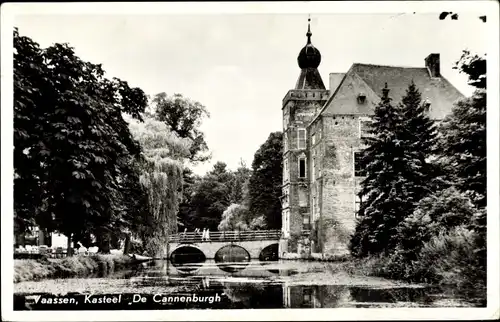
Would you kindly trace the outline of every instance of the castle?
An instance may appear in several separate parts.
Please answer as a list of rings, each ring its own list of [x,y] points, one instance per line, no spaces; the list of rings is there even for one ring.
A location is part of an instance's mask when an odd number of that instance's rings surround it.
[[[357,196],[364,173],[358,161],[363,146],[361,140],[366,133],[366,125],[381,97],[383,87],[387,83],[390,96],[395,104],[400,102],[412,80],[420,91],[432,119],[441,120],[450,113],[454,102],[464,96],[440,74],[440,54],[432,53],[424,61],[424,67],[396,67],[354,63],[346,73],[330,73],[329,88],[326,88],[317,69],[321,61],[321,53],[312,45],[310,23],[306,34],[307,42],[298,55],[298,64],[301,70],[295,88],[288,91],[282,102],[283,128],[283,180],[281,201],[282,207],[282,237],[279,244],[280,258],[293,256],[308,257],[311,253],[336,255],[346,253],[350,236],[355,228],[357,212],[361,200]]]

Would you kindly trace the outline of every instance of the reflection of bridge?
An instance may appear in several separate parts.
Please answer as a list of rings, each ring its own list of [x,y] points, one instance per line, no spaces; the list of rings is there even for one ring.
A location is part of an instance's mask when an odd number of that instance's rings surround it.
[[[170,248],[169,259],[172,254],[183,253],[192,253],[190,254],[200,253],[207,259],[214,259],[221,249],[229,247],[243,249],[241,252],[246,253],[249,259],[257,259],[263,256],[267,249],[277,254],[277,247],[281,234],[281,230],[261,230],[259,231],[222,231],[210,232],[209,240],[202,240],[202,234],[193,232],[185,233],[181,233],[171,236],[169,240]],[[276,251],[270,250],[276,246]]]

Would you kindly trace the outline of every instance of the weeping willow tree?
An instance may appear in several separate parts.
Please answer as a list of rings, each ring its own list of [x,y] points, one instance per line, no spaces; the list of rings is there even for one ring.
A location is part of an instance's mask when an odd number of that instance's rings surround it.
[[[131,118],[126,118],[134,138],[141,144],[143,151],[143,158],[141,162],[141,171],[140,182],[147,194],[148,211],[144,212],[137,220],[137,224],[132,233],[141,240],[146,251],[150,256],[163,257],[168,254],[168,242],[169,234],[177,232],[177,215],[182,194],[182,183],[184,162],[189,156],[190,144],[188,140],[179,137],[168,129],[167,125],[150,117],[145,116],[143,123]]]

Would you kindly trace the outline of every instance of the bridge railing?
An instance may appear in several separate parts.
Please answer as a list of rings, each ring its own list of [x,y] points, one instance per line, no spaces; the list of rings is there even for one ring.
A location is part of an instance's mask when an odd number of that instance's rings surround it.
[[[251,241],[260,240],[279,239],[281,236],[281,230],[261,230],[257,231],[215,231],[209,233],[209,240],[202,239],[202,232],[197,233],[193,232],[180,233],[170,236],[169,241],[172,242],[187,242],[185,243],[193,242],[216,241]]]

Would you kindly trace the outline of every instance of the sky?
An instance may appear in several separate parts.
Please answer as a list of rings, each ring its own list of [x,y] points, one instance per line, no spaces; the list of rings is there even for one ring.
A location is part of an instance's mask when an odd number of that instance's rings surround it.
[[[193,168],[197,174],[205,174],[217,160],[225,162],[230,169],[237,169],[241,159],[250,167],[255,153],[272,131],[282,131],[281,102],[288,90],[293,89],[300,72],[297,62],[297,55],[306,42],[308,12],[291,14],[171,14],[29,14],[15,15],[14,22],[21,35],[28,36],[44,47],[57,43],[67,42],[74,48],[77,55],[84,60],[101,64],[108,77],[118,77],[135,87],[141,87],[149,96],[163,91],[169,95],[179,93],[203,104],[210,113],[210,118],[204,120],[201,127],[212,155],[211,161]],[[465,48],[478,53],[486,53],[487,40],[486,25],[478,17],[481,13],[460,13],[458,20],[438,20],[439,12],[429,13],[405,13],[311,14],[312,43],[321,51],[322,61],[318,69],[328,89],[328,73],[346,72],[353,63],[365,63],[400,66],[423,67],[425,57],[431,53],[441,53],[441,73],[466,96],[473,91],[467,84],[466,77],[452,68]]]

